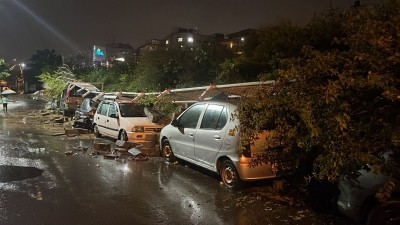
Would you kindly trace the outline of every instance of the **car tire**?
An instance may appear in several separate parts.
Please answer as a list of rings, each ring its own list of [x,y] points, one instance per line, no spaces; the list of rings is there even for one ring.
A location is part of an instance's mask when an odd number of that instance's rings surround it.
[[[166,161],[171,162],[175,162],[176,160],[176,159],[173,152],[170,144],[168,140],[163,140],[162,142],[162,146],[161,153],[162,157],[164,157]]]
[[[93,126],[93,132],[96,137],[101,137],[101,133],[99,131],[97,124]]]
[[[226,187],[234,189],[239,189],[241,188],[243,184],[235,167],[232,161],[230,160],[223,160],[219,169],[219,172],[221,179],[222,182]]]
[[[120,132],[118,136],[118,140],[124,141],[128,141],[128,137],[126,132],[127,131],[124,130],[120,131]]]

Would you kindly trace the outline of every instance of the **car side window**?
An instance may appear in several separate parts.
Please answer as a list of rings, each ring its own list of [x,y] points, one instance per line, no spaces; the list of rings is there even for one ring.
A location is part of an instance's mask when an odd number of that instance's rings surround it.
[[[202,104],[194,106],[185,112],[179,119],[179,124],[185,128],[196,128],[199,118],[205,106],[204,104]]]
[[[224,118],[222,115],[223,110],[225,109],[223,106],[219,105],[209,105],[203,117],[202,122],[200,128],[203,129],[220,129],[225,125],[226,121],[226,119],[225,118],[225,122],[223,122]],[[221,123],[219,122],[221,119]]]
[[[103,102],[100,106],[98,110],[98,113],[101,115],[107,115],[108,107],[109,109],[109,105],[110,104],[106,103]]]
[[[115,104],[110,104],[110,106],[108,112],[108,117],[116,118],[118,116],[118,112],[117,108]]]
[[[206,112],[204,114],[203,119],[201,122],[200,128],[203,129],[211,129],[215,130],[217,127],[218,121],[221,114],[222,110],[224,107],[220,105],[208,105]]]
[[[226,107],[225,106],[221,113],[220,117],[218,121],[217,128],[215,129],[219,130],[223,128],[227,124],[228,118],[228,112]]]

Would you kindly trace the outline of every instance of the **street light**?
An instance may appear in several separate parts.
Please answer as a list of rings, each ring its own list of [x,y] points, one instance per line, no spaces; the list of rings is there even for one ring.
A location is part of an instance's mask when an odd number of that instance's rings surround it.
[[[24,76],[23,71],[26,65],[24,63],[20,63],[19,65],[20,69],[20,73],[17,77],[17,85],[16,83],[17,88],[17,92],[22,94],[24,91]]]

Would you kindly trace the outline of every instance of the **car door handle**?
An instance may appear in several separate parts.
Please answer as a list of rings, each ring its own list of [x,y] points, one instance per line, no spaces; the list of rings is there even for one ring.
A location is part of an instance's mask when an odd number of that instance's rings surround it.
[[[188,133],[189,136],[192,137],[195,135],[192,133]]]
[[[219,135],[215,135],[213,136],[215,140],[216,138],[217,140],[221,139],[221,136]]]

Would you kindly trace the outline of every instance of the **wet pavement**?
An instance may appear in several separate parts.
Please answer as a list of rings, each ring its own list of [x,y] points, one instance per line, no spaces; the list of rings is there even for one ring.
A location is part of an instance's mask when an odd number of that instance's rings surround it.
[[[88,134],[70,137],[64,135],[58,136],[52,135],[65,129],[62,125],[45,122],[29,115],[39,114],[39,110],[44,108],[45,100],[34,101],[30,96],[10,96],[15,102],[9,103],[9,114],[0,113],[0,224],[14,225],[31,224],[83,224],[87,225],[128,224],[233,224],[241,225],[284,224],[352,224],[347,220],[339,216],[324,214],[318,214],[301,204],[286,204],[268,197],[267,193],[271,188],[269,184],[251,186],[242,191],[231,191],[222,186],[216,176],[198,168],[182,164],[170,164],[158,157],[150,157],[147,161],[133,160],[126,156],[119,159],[105,159],[101,156],[90,154],[94,143],[114,143],[111,139],[95,138],[93,134]],[[71,151],[71,156],[64,153]]]

